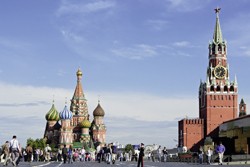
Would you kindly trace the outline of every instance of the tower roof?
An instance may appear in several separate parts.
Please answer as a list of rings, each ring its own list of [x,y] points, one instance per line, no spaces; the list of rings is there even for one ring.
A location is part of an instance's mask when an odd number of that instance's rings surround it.
[[[74,94],[72,100],[75,99],[83,99],[84,97],[82,86],[81,82],[82,72],[79,68],[76,73],[77,77],[77,83]]]
[[[104,116],[105,114],[105,113],[100,104],[100,103],[99,101],[97,106],[93,112],[93,116]]]
[[[242,98],[240,102],[240,104],[245,104],[243,98]]]
[[[58,121],[59,119],[59,114],[57,110],[56,109],[54,104],[52,104],[52,106],[50,110],[48,112],[45,117],[47,121]]]
[[[213,37],[213,39],[215,43],[221,43],[223,42],[222,33],[220,25],[219,17],[219,13],[221,9],[222,8],[218,8],[218,6],[215,10],[216,16],[216,21]]]

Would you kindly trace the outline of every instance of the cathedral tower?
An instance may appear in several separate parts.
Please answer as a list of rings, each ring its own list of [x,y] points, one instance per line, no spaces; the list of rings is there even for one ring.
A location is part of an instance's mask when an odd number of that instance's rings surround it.
[[[76,73],[77,79],[77,83],[74,94],[71,101],[70,111],[74,114],[73,115],[71,122],[71,126],[73,126],[74,140],[74,141],[80,141],[81,133],[81,129],[80,124],[83,120],[88,119],[89,119],[88,109],[87,104],[87,100],[86,100],[84,95],[81,80],[82,76],[82,72],[79,68],[78,71]]]
[[[100,102],[98,102],[98,104],[94,111],[93,112],[94,119],[92,123],[92,127],[91,128],[94,142],[96,142],[105,143],[106,139],[106,127],[103,120],[105,113],[100,104]]]
[[[239,117],[245,116],[246,114],[246,105],[243,99],[241,99],[241,101],[239,105]]]
[[[225,121],[236,118],[237,114],[238,100],[238,87],[236,77],[234,81],[230,82],[230,76],[229,65],[227,61],[227,42],[223,39],[220,25],[219,16],[220,8],[215,8],[216,18],[216,22],[212,42],[209,43],[209,55],[208,57],[209,61],[207,69],[207,78],[205,82],[200,82],[199,93],[199,117],[204,120],[204,137],[208,136],[215,137],[218,131],[218,126]]]
[[[57,144],[58,142],[59,135],[59,131],[61,126],[58,122],[59,120],[59,114],[55,107],[54,102],[54,100],[51,108],[48,112],[45,117],[47,121],[46,127],[45,129],[44,138],[46,139],[46,143],[50,144],[54,143],[52,144]]]
[[[68,110],[66,104],[64,108],[60,113],[61,124],[60,135],[59,144],[60,142],[60,148],[61,146],[62,148],[65,143],[68,148],[70,144],[71,146],[73,142],[73,140],[72,128],[70,122],[70,121],[73,115],[72,115],[71,111]]]

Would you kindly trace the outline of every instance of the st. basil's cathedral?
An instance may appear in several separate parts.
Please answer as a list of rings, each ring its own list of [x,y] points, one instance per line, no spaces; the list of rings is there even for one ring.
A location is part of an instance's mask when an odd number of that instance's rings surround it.
[[[88,150],[89,149],[94,148],[94,144],[105,144],[106,136],[106,127],[103,120],[105,113],[98,100],[98,106],[93,110],[93,118],[92,123],[88,112],[87,101],[84,96],[81,80],[82,76],[82,72],[79,68],[76,73],[77,79],[77,83],[74,94],[71,100],[70,111],[65,103],[64,109],[60,112],[58,112],[53,102],[51,109],[48,112],[45,117],[47,121],[44,136],[47,144],[53,145],[56,147],[60,147],[62,148],[65,143],[68,148],[70,144],[75,148],[81,148],[83,147]]]

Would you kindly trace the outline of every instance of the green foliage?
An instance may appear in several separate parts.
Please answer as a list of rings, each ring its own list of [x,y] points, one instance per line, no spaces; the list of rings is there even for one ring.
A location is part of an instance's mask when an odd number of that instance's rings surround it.
[[[127,144],[125,147],[125,152],[129,152],[131,149],[133,151],[134,150],[132,145],[131,144]]]
[[[45,140],[43,138],[34,140],[35,139],[30,138],[28,139],[27,140],[26,144],[27,142],[27,146],[28,144],[34,149],[39,148],[40,149],[44,149],[46,145]]]

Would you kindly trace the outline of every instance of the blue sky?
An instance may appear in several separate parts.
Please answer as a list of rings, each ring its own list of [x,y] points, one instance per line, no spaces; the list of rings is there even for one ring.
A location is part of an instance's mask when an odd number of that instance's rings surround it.
[[[249,44],[250,13],[249,8],[250,2],[246,0],[235,1],[231,0],[161,0],[157,1],[147,0],[128,0],[124,1],[112,0],[96,0],[86,1],[75,0],[11,1],[3,0],[0,6],[0,107],[1,115],[0,142],[10,139],[14,133],[18,135],[24,146],[27,137],[39,138],[43,136],[45,124],[44,116],[49,110],[54,96],[56,108],[60,112],[63,108],[66,96],[68,100],[72,98],[76,82],[75,73],[79,67],[84,72],[82,81],[85,95],[88,100],[89,111],[91,115],[99,98],[106,113],[105,121],[108,127],[107,138],[108,142],[118,141],[124,144],[133,143],[159,144],[171,147],[176,146],[178,120],[187,117],[198,117],[198,90],[200,79],[205,80],[208,63],[208,42],[212,40],[216,17],[214,10],[217,6],[221,7],[220,22],[224,39],[228,42],[228,59],[231,81],[236,74],[239,86],[239,98],[243,98],[248,105],[250,100],[248,85],[250,85],[249,74],[250,53]]]

